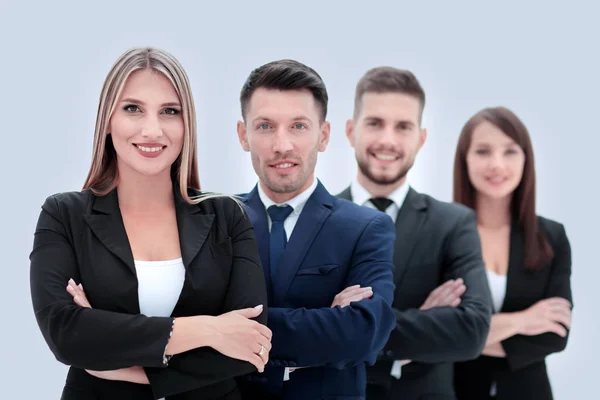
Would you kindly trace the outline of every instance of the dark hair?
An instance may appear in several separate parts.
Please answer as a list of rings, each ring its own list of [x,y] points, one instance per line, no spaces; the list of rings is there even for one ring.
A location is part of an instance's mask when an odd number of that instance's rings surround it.
[[[421,119],[423,110],[425,105],[425,93],[415,75],[411,71],[385,66],[369,69],[358,82],[356,88],[355,94],[354,117],[358,115],[362,106],[362,98],[365,93],[397,93],[406,94],[415,97],[421,104]]]
[[[511,111],[504,107],[494,107],[481,110],[468,120],[461,131],[456,150],[454,164],[453,191],[453,200],[474,209],[476,197],[475,189],[469,179],[466,161],[466,156],[471,143],[473,131],[480,124],[486,121],[495,126],[512,139],[522,148],[525,156],[524,170],[521,181],[513,194],[511,205],[511,215],[515,218],[524,234],[525,268],[530,269],[539,269],[554,257],[554,253],[545,236],[539,228],[535,207],[535,177],[534,156],[530,136],[526,127],[520,119]]]
[[[248,104],[254,92],[260,88],[279,90],[283,91],[306,90],[311,92],[319,108],[321,121],[322,123],[326,118],[327,114],[328,98],[326,87],[322,79],[316,71],[309,67],[297,61],[285,59],[271,62],[261,66],[252,71],[243,86],[240,95],[241,110],[244,120]]]

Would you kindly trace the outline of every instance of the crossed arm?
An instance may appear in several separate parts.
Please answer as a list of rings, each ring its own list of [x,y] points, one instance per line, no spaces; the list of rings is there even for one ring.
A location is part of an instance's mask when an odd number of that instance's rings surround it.
[[[365,228],[354,249],[351,268],[346,282],[348,286],[372,287],[372,294],[368,299],[353,303],[345,307],[337,307],[334,301],[333,307],[313,309],[270,308],[268,325],[273,332],[273,346],[271,352],[271,362],[288,367],[317,367],[326,366],[341,368],[363,362],[374,362],[378,352],[384,345],[394,324],[394,318],[391,307],[394,286],[392,261],[395,232],[392,220],[386,215],[378,215]],[[314,350],[315,344],[319,346],[319,351]]]
[[[542,360],[550,354],[561,351],[566,347],[571,323],[572,296],[570,283],[571,267],[571,250],[569,241],[562,226],[557,245],[554,249],[555,257],[550,266],[550,278],[546,291],[546,297],[523,311],[496,314],[492,318],[491,328],[483,354],[494,357],[506,358],[513,371]]]
[[[46,342],[59,362],[79,368],[97,371],[120,371],[119,379],[141,383],[149,381],[155,394],[162,397],[197,388],[235,376],[262,369],[267,360],[257,356],[262,344],[269,348],[271,333],[266,326],[266,315],[259,310],[245,310],[240,314],[232,311],[266,302],[266,287],[250,222],[239,215],[233,217],[232,230],[234,261],[228,294],[224,302],[224,315],[218,317],[200,316],[179,318],[147,317],[84,307],[76,304],[67,289],[68,282],[72,278],[71,290],[77,287],[74,281],[80,281],[77,259],[63,220],[57,200],[50,196],[43,205],[36,229],[31,259],[30,275],[33,306],[38,324]],[[130,367],[144,368],[146,379],[135,373]],[[250,282],[256,290],[248,291],[246,285]],[[253,316],[263,323],[252,320]]]

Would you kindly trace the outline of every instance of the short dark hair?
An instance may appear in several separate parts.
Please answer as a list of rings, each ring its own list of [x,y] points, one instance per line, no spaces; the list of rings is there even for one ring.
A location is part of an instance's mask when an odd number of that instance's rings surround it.
[[[253,93],[260,88],[279,90],[284,91],[303,90],[307,90],[311,92],[319,108],[321,121],[322,123],[326,118],[327,114],[328,98],[326,87],[322,79],[316,71],[302,63],[294,60],[285,59],[268,63],[257,68],[252,71],[243,86],[240,95],[241,110],[243,118],[245,119],[247,108]]]
[[[425,105],[425,93],[415,75],[410,71],[387,66],[382,66],[368,70],[359,81],[356,87],[355,97],[354,116],[357,116],[362,106],[362,98],[365,93],[397,93],[406,94],[415,97],[421,103],[421,116]]]

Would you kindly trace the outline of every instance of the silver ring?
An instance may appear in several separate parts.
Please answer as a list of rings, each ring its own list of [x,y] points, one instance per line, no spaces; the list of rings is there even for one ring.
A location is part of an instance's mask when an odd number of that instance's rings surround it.
[[[261,349],[258,354],[259,355],[263,355],[265,351],[265,347],[262,345],[261,344]]]

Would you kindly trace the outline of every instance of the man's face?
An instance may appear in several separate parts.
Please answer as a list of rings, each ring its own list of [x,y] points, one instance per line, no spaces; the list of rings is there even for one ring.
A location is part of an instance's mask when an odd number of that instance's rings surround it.
[[[246,108],[245,122],[238,122],[238,136],[244,150],[250,152],[253,166],[263,188],[270,197],[290,199],[309,187],[313,181],[318,152],[326,149],[330,133],[329,122],[320,122],[320,110],[311,92],[307,90],[293,91],[274,90],[259,88],[253,94]]]
[[[405,176],[412,166],[416,156],[426,139],[426,130],[420,128],[421,106],[420,101],[413,96],[399,93],[368,93],[363,94],[361,107],[354,119],[347,122],[346,133],[351,145],[355,150],[355,154],[359,169],[359,173],[374,183],[380,185],[392,185],[404,180]]]

